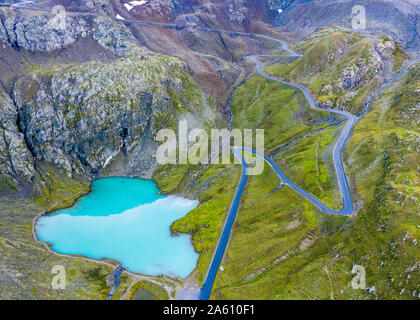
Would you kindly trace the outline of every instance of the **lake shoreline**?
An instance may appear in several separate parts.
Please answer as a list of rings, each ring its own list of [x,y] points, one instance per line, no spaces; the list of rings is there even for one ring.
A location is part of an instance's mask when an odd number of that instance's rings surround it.
[[[155,277],[158,276],[166,276],[178,280],[182,279],[183,280],[189,277],[197,267],[197,263],[200,255],[194,248],[191,234],[181,233],[173,233],[170,226],[176,221],[180,219],[192,210],[198,205],[198,201],[184,198],[179,195],[158,195],[155,193],[156,198],[148,198],[148,193],[155,191],[154,188],[158,191],[157,185],[155,181],[135,178],[117,177],[107,177],[93,180],[87,190],[87,192],[81,192],[80,195],[76,195],[71,205],[67,205],[64,207],[58,208],[54,208],[54,210],[46,211],[39,213],[33,220],[33,236],[35,241],[42,243],[47,247],[50,252],[62,256],[66,256],[92,260],[94,260],[114,267],[120,263],[130,271],[136,274]],[[143,215],[147,214],[147,210],[160,210],[159,206],[164,205],[163,210],[160,214],[164,214],[169,211],[173,214],[179,215],[172,220],[171,216],[166,216],[165,220],[163,220],[163,223],[170,221],[168,228],[170,230],[164,229],[164,239],[168,241],[176,240],[177,241],[174,245],[184,243],[182,246],[186,245],[186,240],[181,237],[188,237],[188,243],[193,253],[186,252],[185,249],[178,249],[187,257],[192,254],[195,260],[193,269],[186,276],[183,274],[178,274],[176,271],[174,275],[170,266],[178,265],[177,268],[182,267],[183,263],[180,264],[180,258],[176,258],[175,260],[170,260],[172,264],[169,264],[168,271],[161,271],[140,272],[135,268],[130,266],[130,262],[126,262],[124,256],[128,257],[128,261],[132,261],[129,247],[133,245],[130,240],[125,246],[121,247],[127,249],[122,251],[122,256],[115,258],[115,251],[119,256],[120,254],[117,247],[120,245],[121,239],[117,237],[120,242],[117,242],[112,249],[114,253],[107,256],[106,254],[100,258],[96,258],[94,253],[93,255],[84,252],[80,254],[68,252],[62,249],[52,248],[58,243],[39,235],[42,231],[40,228],[41,219],[46,218],[52,218],[60,216],[59,210],[73,209],[78,202],[81,206],[86,203],[86,198],[83,196],[88,196],[93,194],[95,190],[95,182],[102,181],[102,185],[106,181],[108,185],[108,189],[101,190],[114,193],[113,186],[109,183],[115,183],[109,180],[113,178],[116,179],[117,183],[125,184],[128,180],[132,184],[140,183],[141,186],[144,186],[145,190],[139,189],[141,190],[134,189],[137,194],[134,198],[134,201],[139,201],[136,197],[138,198],[138,191],[141,195],[146,197],[146,202],[141,202],[130,207],[130,202],[128,205],[129,207],[125,208],[124,198],[119,201],[124,204],[122,212],[113,212],[104,216],[100,215],[95,218],[102,217],[110,218],[113,222],[117,217],[138,219],[138,213],[130,211],[140,208],[140,212]],[[155,246],[147,246],[147,240],[143,250],[146,250],[147,254],[153,256],[153,250],[157,245],[155,242]],[[91,215],[82,215],[63,213],[67,216],[77,219],[83,217],[88,217]],[[140,234],[136,234],[134,241],[140,241],[142,232],[140,230]],[[147,239],[148,235],[154,237],[154,232],[146,231],[145,236]],[[132,185],[125,186],[119,185],[119,186],[123,191],[126,187],[133,189]],[[160,268],[166,269],[166,262],[156,270]],[[179,203],[173,207],[171,200]],[[100,233],[102,229],[98,228],[94,231]],[[100,236],[108,239],[107,234]],[[81,251],[91,250],[85,247]],[[98,193],[94,194],[95,200],[98,196]],[[160,229],[161,222],[156,225]],[[80,200],[84,198],[85,200],[80,204]],[[95,244],[93,244],[92,250],[95,250]],[[147,264],[144,259],[141,263]],[[71,247],[73,242],[69,241]],[[77,232],[74,236],[77,239]],[[130,197],[129,193],[125,197]],[[105,203],[105,208],[108,209],[108,208]],[[188,210],[187,212],[183,212],[183,210]],[[121,225],[119,231],[121,234]],[[164,252],[169,251],[166,248]],[[181,213],[183,216],[178,217]],[[99,239],[97,243],[101,243]],[[187,201],[186,203],[181,202],[183,201]],[[96,216],[94,214],[91,218]],[[142,194],[146,191],[145,195]],[[64,225],[68,228],[68,225]],[[130,224],[126,225],[130,227]],[[62,225],[60,228],[64,228]],[[112,241],[111,239],[106,241]],[[134,263],[135,266],[138,263]],[[122,215],[124,212],[125,216]],[[159,256],[158,260],[161,259]],[[102,210],[103,215],[104,210]],[[72,211],[78,210],[81,208]]]

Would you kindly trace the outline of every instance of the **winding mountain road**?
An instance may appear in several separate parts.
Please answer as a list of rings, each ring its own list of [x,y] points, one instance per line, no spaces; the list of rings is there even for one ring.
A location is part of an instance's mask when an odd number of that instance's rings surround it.
[[[244,148],[233,148],[233,154],[241,160],[242,168],[242,174],[233,200],[220,238],[205,281],[201,289],[200,296],[200,300],[208,300],[225,251],[228,243],[232,227],[235,220],[248,175],[248,165],[241,153],[243,151],[250,152],[269,164],[285,185],[296,191],[324,212],[335,215],[351,215],[354,210],[354,205],[344,167],[342,156],[342,150],[346,145],[353,127],[359,118],[356,116],[345,111],[319,107],[315,103],[307,89],[300,85],[276,78],[266,73],[262,70],[262,64],[256,57],[272,57],[277,55],[253,55],[246,58],[256,64],[257,72],[262,76],[268,79],[282,83],[299,89],[304,95],[311,108],[344,116],[347,120],[338,140],[335,145],[333,151],[333,160],[340,190],[342,197],[343,207],[339,210],[333,209],[323,203],[318,199],[291,181],[270,157],[260,154],[253,150]],[[302,55],[290,49],[285,41],[262,35],[252,34],[254,36],[267,39],[281,44],[284,50],[288,52],[292,57],[301,57]]]
[[[311,107],[318,110],[331,112],[346,117],[347,121],[333,150],[333,160],[343,203],[343,207],[339,210],[333,209],[322,203],[321,201],[293,183],[275,163],[272,159],[264,155],[261,155],[252,150],[246,150],[262,158],[273,168],[276,173],[283,181],[287,185],[296,191],[323,211],[335,215],[351,215],[354,210],[354,206],[349,187],[347,177],[345,173],[342,157],[342,152],[347,142],[351,132],[351,130],[358,119],[358,117],[345,111],[319,107],[315,103],[307,89],[300,85],[296,84],[277,78],[273,77],[262,71],[262,63],[255,58],[258,57],[262,57],[265,55],[260,55],[256,56],[250,56],[246,58],[257,65],[257,72],[261,75],[271,80],[279,82],[299,89],[304,95],[307,101]],[[284,49],[298,57],[302,56],[287,48],[287,44],[282,41],[278,40],[276,41],[284,45]]]
[[[256,70],[262,76],[273,81],[277,81],[300,90],[304,95],[310,106],[315,109],[340,115],[346,118],[346,123],[333,149],[333,160],[340,191],[342,196],[343,207],[338,210],[333,209],[324,204],[318,199],[297,185],[287,177],[285,173],[279,168],[272,158],[250,149],[242,148],[233,148],[234,156],[241,160],[242,172],[241,177],[234,197],[214,255],[205,281],[201,289],[199,298],[202,300],[208,300],[225,251],[230,237],[232,227],[238,211],[242,195],[246,185],[248,174],[248,165],[242,155],[242,151],[250,152],[269,164],[282,181],[283,184],[288,186],[297,192],[324,212],[335,215],[351,215],[354,210],[354,205],[345,172],[342,157],[342,152],[347,143],[354,125],[363,115],[359,117],[344,111],[319,107],[315,103],[307,89],[298,84],[292,83],[279,78],[274,77],[266,73],[262,69],[262,63],[256,58],[261,57],[274,57],[279,55],[253,55],[246,58],[256,64]],[[213,29],[196,26],[189,26],[203,31],[214,32],[221,32],[237,36],[257,37],[280,43],[285,51],[289,53],[291,57],[301,57],[302,55],[289,48],[287,42],[267,36],[258,34],[234,31]],[[155,25],[171,29],[182,30],[188,26],[165,23],[125,19],[115,19],[119,22],[126,24]],[[36,6],[34,2],[29,1],[18,4],[1,4],[0,7],[9,7],[24,10],[30,10],[50,12],[52,8]],[[96,17],[98,14],[94,12],[66,12],[67,15],[79,15]],[[115,283],[118,288],[119,276],[123,270],[117,268],[113,274]],[[140,277],[137,275],[125,271],[133,277]],[[107,262],[99,261],[94,261],[101,263],[108,264]],[[197,174],[206,168],[203,166]],[[46,246],[48,250],[55,254],[53,251]],[[114,287],[111,293],[113,294],[116,288]],[[400,74],[406,70],[401,69]],[[35,240],[37,240],[35,234],[33,230]]]

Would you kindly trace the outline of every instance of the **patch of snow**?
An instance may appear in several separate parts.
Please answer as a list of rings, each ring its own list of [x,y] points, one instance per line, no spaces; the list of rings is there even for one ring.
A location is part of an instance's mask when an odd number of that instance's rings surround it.
[[[124,5],[128,11],[132,10],[133,9],[133,5],[132,7],[131,5],[126,3],[125,5],[124,3]]]
[[[132,6],[140,6],[148,2],[146,1],[142,0],[144,1],[131,1],[128,3]]]
[[[116,15],[116,19],[126,20],[123,18],[123,17],[118,14]]]
[[[282,9],[278,9],[278,13],[282,13],[284,11]]]

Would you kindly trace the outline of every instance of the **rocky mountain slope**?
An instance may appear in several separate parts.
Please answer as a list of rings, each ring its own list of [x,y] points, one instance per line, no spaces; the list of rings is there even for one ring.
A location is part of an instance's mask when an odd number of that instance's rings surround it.
[[[188,73],[186,64],[175,58],[156,54],[138,45],[135,39],[127,29],[106,18],[83,19],[69,17],[65,31],[61,33],[50,27],[46,16],[6,16],[2,18],[0,34],[3,43],[2,49],[24,65],[13,75],[2,74],[0,155],[2,179],[17,187],[19,183],[30,184],[36,180],[36,162],[43,161],[53,164],[68,174],[97,175],[116,158],[126,158],[115,170],[121,174],[150,178],[156,167],[156,160],[152,157],[157,146],[153,139],[156,131],[163,127],[175,127],[176,120],[187,119],[192,127],[204,127],[214,120],[214,116],[200,90]],[[102,61],[72,61],[72,47],[77,47],[79,42],[94,42],[97,50],[100,46],[108,55]],[[57,52],[69,52],[69,56],[61,55],[61,64],[55,64],[51,57]]]
[[[403,43],[409,50],[420,50],[420,27],[419,23],[420,5],[416,0],[343,0],[238,0],[218,1],[184,0],[150,0],[143,2],[134,2],[127,0],[110,0],[107,7],[112,9],[112,13],[127,19],[137,19],[164,22],[168,23],[173,22],[184,25],[193,24],[223,28],[229,27],[238,30],[255,30],[262,27],[261,22],[273,23],[284,31],[292,32],[294,36],[302,38],[319,28],[328,25],[339,25],[351,28],[353,16],[352,8],[357,5],[364,6],[366,13],[366,32],[372,32],[378,34],[386,34]],[[80,1],[84,4],[89,1]]]
[[[351,218],[326,215],[286,186],[282,186],[281,182],[268,165],[261,176],[250,177],[227,251],[222,262],[223,269],[218,274],[213,295],[214,299],[418,299],[419,259],[418,241],[419,235],[418,199],[419,193],[418,160],[419,142],[418,130],[419,86],[419,63],[392,77],[385,75],[386,81],[369,101],[369,113],[360,119],[348,144],[344,158],[357,208],[357,214]],[[341,204],[330,158],[333,146],[342,127],[337,119],[331,119],[328,114],[307,108],[300,94],[291,88],[265,79],[257,75],[249,79],[234,95],[232,105],[235,127],[256,127],[265,129],[266,154],[274,154],[273,159],[297,184],[333,207],[340,208]],[[369,57],[376,40],[369,40],[342,28],[326,28],[315,33],[299,44],[305,54],[300,60],[285,64],[281,76],[287,79],[299,78],[305,80],[304,72],[315,81],[324,68],[328,71],[322,81],[338,83],[345,65],[351,69],[359,63],[350,49],[343,50],[343,54],[330,54],[329,50],[314,51],[310,49],[328,46],[340,48],[340,43],[358,47],[359,58]],[[366,270],[366,290],[354,290],[351,285],[353,265],[362,265]],[[378,60],[382,64],[391,63],[400,68],[398,51]],[[383,78],[383,68],[378,68],[372,63],[371,77]],[[208,238],[207,230],[194,226],[193,234],[198,239],[202,235]],[[280,70],[282,62],[266,59],[267,64],[275,63],[267,70]],[[357,86],[360,91],[370,90],[368,81],[361,81]],[[193,218],[188,216],[176,225],[181,230],[185,230],[184,224]],[[216,189],[210,189],[204,196],[218,197]],[[228,185],[230,171],[219,183]],[[354,102],[350,102],[348,109],[357,112]],[[312,63],[316,58],[326,62],[321,65]],[[202,223],[210,224],[210,219]]]
[[[346,28],[330,28],[326,27],[319,30],[300,43],[296,44],[296,48],[305,54],[302,58],[290,64],[274,65],[267,71],[279,77],[289,77],[295,82],[304,84],[312,90],[319,104],[327,107],[350,111],[356,114],[362,114],[365,110],[365,103],[370,92],[392,74],[402,68],[402,62],[410,57],[400,43],[387,36],[380,36],[376,38],[369,39]]]
[[[127,24],[140,43],[154,51],[176,56],[187,62],[190,71],[194,78],[209,95],[220,97],[216,102],[220,107],[227,98],[226,91],[234,86],[243,76],[235,63],[245,55],[245,51],[236,49],[242,47],[249,53],[257,52],[262,47],[252,39],[232,37],[226,34],[212,34],[196,28],[212,28],[264,33],[283,32],[283,36],[294,40],[303,38],[324,25],[339,25],[351,28],[353,15],[352,8],[356,5],[362,5],[366,8],[367,30],[359,30],[363,34],[384,34],[401,43],[411,52],[419,52],[420,44],[418,33],[419,29],[417,22],[420,13],[419,6],[410,0],[405,1],[402,6],[398,0],[353,1],[283,0],[266,0],[262,1],[252,0],[208,1],[194,0],[152,0],[136,2],[125,0],[80,0],[76,2],[60,0],[41,0],[39,4],[51,5],[62,4],[70,10],[95,12],[107,15],[113,19],[118,18],[130,21],[149,21],[176,25],[183,31],[177,31],[157,26],[143,26],[133,23]]]
[[[378,34],[386,34],[400,41],[409,49],[418,51],[420,48],[420,26],[418,22],[420,13],[420,4],[414,0],[389,0],[361,1],[349,0],[345,1],[329,0],[315,0],[311,1],[297,0],[292,1],[271,1],[276,8],[283,8],[282,12],[277,14],[274,18],[274,23],[278,26],[284,27],[289,30],[296,30],[297,33],[308,34],[325,25],[338,25],[351,27],[354,14],[352,14],[352,8],[357,5],[364,6],[366,13],[366,28],[365,32],[372,32]]]

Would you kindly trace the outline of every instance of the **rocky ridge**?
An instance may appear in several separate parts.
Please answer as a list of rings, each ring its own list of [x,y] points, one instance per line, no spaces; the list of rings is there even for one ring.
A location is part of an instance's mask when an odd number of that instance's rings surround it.
[[[7,43],[13,47],[19,49],[25,49],[33,53],[42,52],[50,52],[63,49],[73,44],[78,40],[89,36],[96,40],[104,48],[120,56],[129,56],[142,49],[136,45],[137,41],[123,24],[117,24],[109,18],[103,16],[93,17],[74,16],[66,15],[62,22],[54,22],[51,15],[27,14],[17,14],[13,11],[9,11],[1,18],[0,31],[0,40]]]

